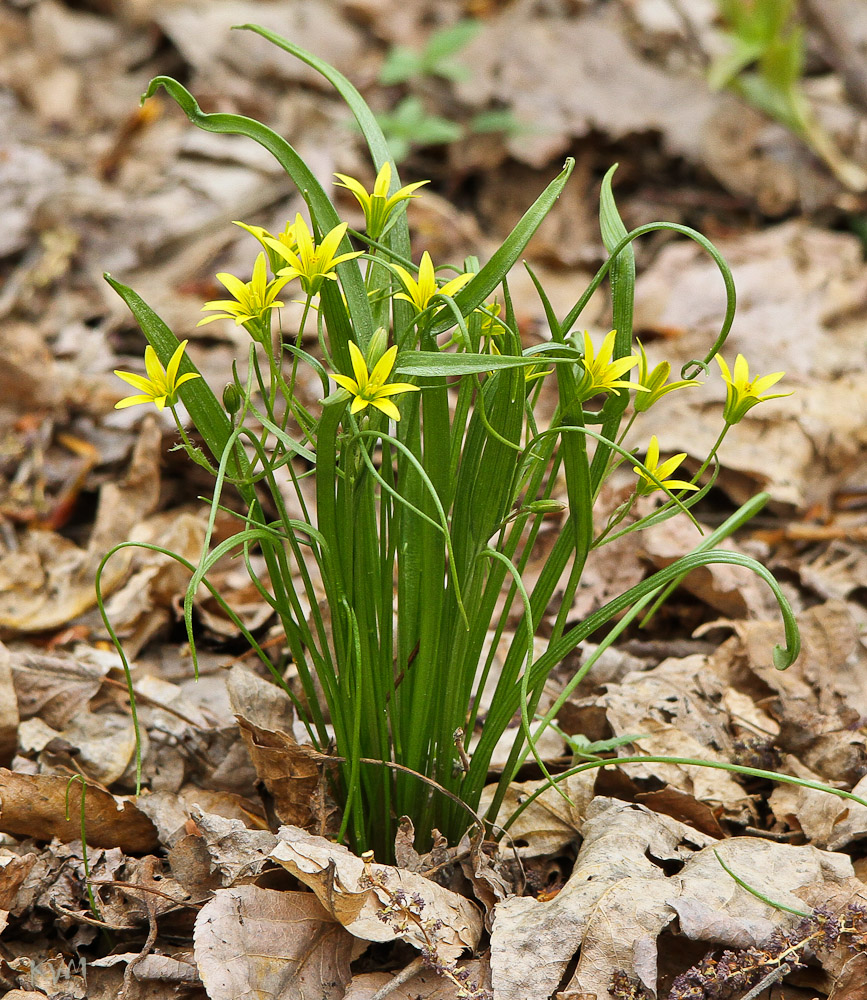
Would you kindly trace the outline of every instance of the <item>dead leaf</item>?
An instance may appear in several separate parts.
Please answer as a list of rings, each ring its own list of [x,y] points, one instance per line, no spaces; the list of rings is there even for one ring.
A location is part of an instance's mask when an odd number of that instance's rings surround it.
[[[398,933],[378,916],[389,901],[388,896],[382,889],[365,886],[365,864],[345,847],[311,835],[296,827],[284,825],[278,833],[279,841],[269,856],[281,864],[303,883],[309,886],[332,915],[355,936],[370,941],[390,941],[399,937],[419,948],[427,947],[424,937],[416,926],[410,921],[407,931]],[[442,921],[436,937],[439,956],[444,962],[454,961],[467,949],[475,949],[482,931],[482,919],[476,907],[466,899],[415,873],[377,864],[373,869],[392,893],[402,890],[409,899],[416,894],[423,900],[423,917],[425,921]]]
[[[705,87],[697,86],[692,76],[665,72],[637,54],[626,39],[619,10],[606,9],[567,19],[541,14],[530,0],[510,4],[488,21],[462,55],[474,72],[470,80],[457,85],[457,94],[473,108],[483,108],[493,101],[504,101],[519,121],[533,128],[507,140],[509,153],[521,162],[540,168],[562,153],[574,138],[584,137],[596,128],[612,139],[658,130],[666,150],[696,160],[701,160],[701,132],[716,100]],[[612,75],[610,66],[617,65],[619,71]]]
[[[461,1000],[462,995],[456,985],[432,970],[424,969],[389,992],[389,1000]],[[354,975],[345,993],[344,1000],[370,1000],[378,990],[393,982],[394,976],[384,971]],[[468,974],[466,985],[475,984],[483,988],[489,983],[490,973],[487,963],[479,959],[469,959],[460,963],[461,968]]]
[[[675,916],[656,885],[668,888],[661,864],[667,861],[682,861],[700,847],[713,843],[712,839],[672,819],[617,800],[598,797],[589,806],[583,830],[584,839],[570,879],[556,897],[543,903],[529,897],[512,897],[497,905],[491,940],[492,979],[497,1000],[547,1000],[561,982],[567,968],[581,945],[596,905],[622,883],[624,891],[632,894],[632,906],[647,904],[655,914],[648,925],[661,928]],[[648,931],[632,924],[627,928],[616,924],[611,931],[620,936],[628,950],[632,941],[648,941]],[[600,986],[601,976],[596,976],[596,987],[585,988],[604,997],[609,980]],[[622,967],[631,968],[625,955]]]
[[[790,828],[801,829],[810,841],[818,846],[830,850],[838,850],[853,842],[867,837],[867,808],[851,800],[840,798],[830,793],[790,784],[781,784],[775,787],[768,800],[775,817]],[[817,781],[822,779],[793,756],[788,756],[783,763],[783,770],[797,777]],[[867,800],[867,775],[850,791]]]
[[[562,788],[571,803],[555,788],[549,787],[536,798],[516,819],[509,828],[507,837],[502,842],[504,848],[515,848],[522,857],[538,857],[558,854],[568,845],[577,841],[583,825],[583,812],[594,796],[595,773],[588,771],[568,778]],[[497,819],[503,824],[528,797],[548,781],[538,780],[525,782],[512,782],[507,789]],[[497,790],[497,785],[487,785],[483,790],[479,806],[479,814],[485,814]]]
[[[120,665],[115,653],[108,657],[73,655],[65,652],[48,655],[34,649],[16,647],[11,653],[11,669],[21,718],[25,720],[37,717],[46,724],[59,731],[80,711],[84,709],[100,689],[103,678],[113,666]]]
[[[70,793],[70,820],[66,820],[66,799],[67,779],[53,775],[25,775],[4,769],[0,769],[0,830],[18,836],[31,837],[43,841],[56,837],[67,842],[80,838],[80,826],[78,812],[80,790],[76,782]],[[120,847],[125,853],[145,853],[155,850],[158,845],[155,828],[149,819],[137,809],[133,801],[113,796],[94,785],[88,783],[85,802],[86,829],[88,844],[97,847]]]
[[[288,732],[274,732],[254,725],[241,716],[237,716],[238,724],[258,776],[274,799],[274,809],[279,819],[285,824],[306,826],[318,820],[322,823],[325,819],[321,804],[324,799],[323,782],[326,768],[334,766],[327,756],[307,745],[299,745]]]
[[[11,656],[8,649],[0,642],[0,765],[5,766],[9,765],[15,752],[17,743],[17,732],[20,720],[11,666]]]
[[[247,885],[219,890],[197,915],[194,936],[196,965],[211,1000],[235,1000],[240,997],[267,997],[276,1000],[293,1000],[307,995],[325,1000],[341,1000],[350,977],[349,965],[352,955],[353,939],[310,893],[276,891]]]
[[[156,420],[149,416],[143,423],[128,471],[121,483],[110,482],[102,487],[94,526],[85,550],[62,536],[50,531],[30,531],[23,537],[18,551],[4,555],[0,561],[0,627],[16,632],[38,632],[59,628],[95,605],[94,579],[100,562],[115,544],[128,540],[133,529],[154,510],[159,498],[161,447],[161,434]],[[110,560],[102,577],[102,592],[107,595],[117,587],[126,574],[132,557],[130,549],[123,549]]]

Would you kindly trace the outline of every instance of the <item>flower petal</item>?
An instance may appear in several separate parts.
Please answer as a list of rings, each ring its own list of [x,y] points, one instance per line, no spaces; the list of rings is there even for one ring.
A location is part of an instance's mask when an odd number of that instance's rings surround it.
[[[370,401],[371,405],[375,407],[392,419],[396,421],[400,421],[400,414],[394,403],[387,399],[378,398]]]
[[[153,397],[149,395],[133,395],[120,400],[115,405],[114,409],[120,409],[144,403],[150,403]]]

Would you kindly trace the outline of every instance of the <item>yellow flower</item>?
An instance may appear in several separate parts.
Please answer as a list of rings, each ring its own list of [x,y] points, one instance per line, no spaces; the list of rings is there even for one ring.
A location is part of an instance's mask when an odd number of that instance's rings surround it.
[[[695,380],[682,380],[666,383],[671,371],[671,364],[665,360],[649,371],[647,357],[642,344],[638,341],[640,355],[637,375],[639,384],[647,386],[646,391],[639,391],[634,400],[634,408],[636,412],[644,412],[665,395],[677,389],[699,385]]]
[[[408,383],[386,383],[394,365],[397,354],[397,347],[393,346],[387,350],[369,373],[363,354],[354,342],[349,341],[349,350],[355,378],[343,375],[331,375],[332,379],[354,397],[350,410],[354,414],[372,405],[396,421],[400,419],[399,411],[393,402],[387,397],[408,391],[419,391],[419,387]]]
[[[163,368],[152,346],[148,345],[145,350],[144,360],[148,377],[133,373],[115,370],[114,374],[141,391],[140,394],[127,397],[115,404],[115,408],[123,408],[143,403],[153,402],[158,410],[163,410],[166,405],[172,407],[177,403],[179,387],[188,381],[201,377],[198,373],[189,372],[178,377],[177,372],[185,349],[189,341],[183,340],[173,354],[166,369]]]
[[[391,181],[391,166],[389,162],[385,162],[378,172],[372,192],[368,193],[358,180],[340,173],[334,174],[340,180],[337,185],[347,188],[354,196],[364,211],[366,230],[371,239],[378,240],[385,230],[386,224],[395,207],[402,201],[418,196],[413,193],[420,187],[428,183],[427,180],[405,185],[389,197],[388,192]]]
[[[659,447],[656,435],[652,435],[648,447],[644,463],[647,468],[663,486],[670,490],[699,490],[698,486],[688,482],[668,478],[685,459],[687,453],[680,453],[659,464]],[[661,488],[645,471],[638,466],[634,466],[633,470],[639,477],[639,482],[635,491],[640,495],[648,495]]]
[[[418,281],[404,268],[398,264],[391,265],[399,276],[407,292],[397,293],[394,298],[409,301],[419,313],[424,311],[436,294],[452,296],[471,280],[473,276],[470,272],[461,274],[445,283],[442,287],[438,287],[435,273],[429,253],[424,251],[418,271]]]
[[[269,262],[272,272],[276,274],[283,265],[283,258],[278,256],[266,240],[275,240],[293,252],[297,251],[297,241],[295,235],[295,226],[287,221],[284,231],[276,237],[261,226],[250,225],[235,220],[234,224],[244,229],[256,238],[262,245],[268,254]]]
[[[612,393],[618,388],[634,389],[647,391],[647,387],[641,384],[621,379],[622,375],[639,363],[639,358],[633,355],[615,360],[611,360],[615,344],[616,331],[612,330],[605,337],[597,355],[588,332],[584,331],[584,356],[583,361],[584,373],[578,386],[578,397],[583,402],[600,393]]]
[[[776,384],[785,375],[782,371],[755,378],[750,382],[748,364],[743,355],[737,354],[733,376],[721,355],[715,355],[727,388],[727,395],[724,411],[724,418],[729,425],[737,424],[752,407],[761,402],[792,395],[792,392],[766,395],[766,391]]]
[[[347,228],[347,223],[341,223],[324,236],[320,244],[316,244],[309,229],[299,213],[294,224],[294,233],[297,244],[297,252],[281,242],[265,236],[265,243],[290,265],[277,271],[278,275],[289,280],[295,277],[299,277],[304,292],[310,297],[319,292],[325,280],[337,280],[334,270],[340,263],[360,256],[362,251],[336,254]]]
[[[235,276],[227,273],[218,273],[216,277],[234,297],[235,301],[231,300],[216,300],[208,302],[202,307],[202,311],[216,311],[215,315],[209,316],[200,320],[197,326],[201,326],[219,319],[232,318],[237,325],[252,321],[265,321],[270,315],[271,309],[284,305],[275,298],[280,290],[289,280],[288,278],[277,278],[269,282],[266,277],[265,254],[261,252],[257,257],[250,282],[245,283]]]

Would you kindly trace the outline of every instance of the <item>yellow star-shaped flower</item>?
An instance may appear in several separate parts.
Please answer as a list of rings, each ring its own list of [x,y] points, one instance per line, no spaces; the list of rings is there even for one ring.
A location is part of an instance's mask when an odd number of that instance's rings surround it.
[[[737,354],[733,375],[721,355],[715,355],[727,388],[727,395],[724,411],[724,418],[729,425],[737,424],[752,407],[761,402],[792,395],[792,392],[771,394],[765,392],[773,386],[784,376],[785,372],[776,372],[750,380],[748,363],[742,354]]]
[[[268,281],[266,275],[265,254],[260,252],[254,265],[251,281],[246,283],[230,273],[218,273],[216,277],[234,297],[234,300],[215,300],[208,302],[202,307],[202,311],[214,311],[214,315],[203,318],[196,326],[201,326],[219,319],[230,318],[238,325],[253,321],[265,321],[270,315],[272,309],[283,306],[283,302],[275,299],[280,290],[290,279],[286,278],[278,278]]]
[[[265,243],[290,265],[280,269],[276,274],[289,280],[298,276],[305,293],[309,296],[317,294],[326,280],[336,280],[335,268],[341,263],[360,256],[362,251],[336,254],[346,232],[347,224],[341,223],[324,236],[320,244],[316,244],[308,227],[299,213],[294,224],[294,234],[297,245],[297,251],[280,241],[264,236]]]
[[[426,180],[403,186],[389,196],[388,192],[391,182],[391,166],[389,162],[385,162],[378,172],[372,192],[368,192],[358,180],[340,173],[334,174],[339,180],[338,186],[347,188],[354,196],[364,211],[366,232],[371,239],[378,240],[384,232],[390,216],[397,205],[402,201],[419,196],[414,193],[417,189],[430,182]]]
[[[677,490],[691,490],[696,491],[700,488],[695,484],[680,480],[667,478],[673,473],[686,457],[686,453],[681,453],[673,456],[660,464],[659,459],[659,446],[657,436],[652,434],[648,447],[644,463],[647,469],[663,486],[672,491]],[[644,470],[637,466],[633,466],[633,470],[639,477],[639,482],[635,491],[640,495],[648,495],[661,488]]]
[[[583,361],[584,373],[578,385],[578,397],[583,402],[601,393],[610,393],[619,388],[647,391],[647,386],[620,378],[625,373],[638,364],[640,359],[633,355],[612,361],[615,343],[616,331],[612,330],[606,335],[597,355],[588,331],[584,331],[584,354]]]
[[[420,262],[417,281],[403,266],[392,264],[393,268],[398,274],[407,291],[395,294],[394,298],[410,302],[419,313],[424,311],[436,295],[452,296],[471,280],[473,276],[471,273],[464,273],[450,280],[440,287],[437,283],[435,271],[429,253],[425,251]]]
[[[184,339],[179,345],[171,357],[167,368],[163,368],[152,346],[146,346],[144,357],[147,377],[134,373],[117,370],[113,373],[139,390],[139,394],[123,398],[115,404],[115,408],[123,408],[152,401],[159,411],[177,404],[179,387],[188,381],[201,377],[198,373],[189,372],[178,377],[177,372],[185,349],[189,341]]]
[[[369,373],[363,354],[356,344],[350,340],[349,350],[355,378],[338,374],[332,374],[331,378],[354,397],[350,409],[352,413],[356,413],[371,405],[396,421],[400,420],[400,414],[396,406],[388,397],[408,391],[419,391],[419,387],[408,383],[386,383],[397,357],[397,347],[393,346],[387,350]]]

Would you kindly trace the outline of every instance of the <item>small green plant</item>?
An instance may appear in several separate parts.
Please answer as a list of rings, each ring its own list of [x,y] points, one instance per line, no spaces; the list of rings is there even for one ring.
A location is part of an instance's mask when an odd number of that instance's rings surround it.
[[[457,58],[483,27],[479,21],[466,19],[432,33],[421,51],[397,44],[389,51],[378,80],[383,86],[402,85],[410,89],[390,111],[377,113],[376,120],[385,137],[391,157],[398,163],[408,156],[413,146],[428,146],[448,144],[459,140],[466,132],[478,134],[496,132],[513,135],[525,130],[508,109],[491,109],[475,114],[466,126],[454,120],[430,112],[418,91],[441,92],[443,80],[454,82],[466,80],[470,76],[468,67]]]
[[[614,202],[610,170],[602,185],[600,223],[609,258],[566,315],[559,316],[531,270],[551,331],[548,343],[524,347],[509,292],[508,274],[569,179],[573,161],[552,181],[485,265],[470,257],[458,268],[437,269],[426,251],[415,265],[405,211],[419,185],[401,186],[382,131],[356,89],[331,67],[262,27],[246,26],[319,71],[342,95],[356,116],[378,171],[373,189],[338,174],[365,212],[367,233],[350,233],[320,182],[286,140],[252,118],[201,111],[191,93],[170,77],[153,79],[144,98],[163,87],[195,125],[210,131],[245,135],[274,154],[306,202],[310,222],[299,215],[280,235],[243,223],[261,247],[248,279],[218,274],[232,298],[205,303],[206,321],[231,319],[250,333],[248,356],[220,401],[197,371],[176,337],[132,289],[106,276],[137,318],[154,354],[132,400],[165,405],[175,413],[183,447],[216,475],[207,544],[198,565],[192,567],[184,614],[195,663],[192,597],[204,583],[293,701],[313,746],[324,753],[336,744],[335,795],[342,805],[341,838],[384,859],[391,855],[397,817],[410,815],[422,844],[435,826],[455,842],[478,806],[494,749],[516,716],[521,719],[487,819],[494,821],[509,784],[530,754],[548,774],[534,744],[576,685],[625,627],[689,570],[712,563],[736,564],[757,573],[773,591],[782,614],[786,644],[775,649],[777,667],[785,668],[798,656],[799,636],[792,612],[774,577],[753,558],[713,547],[762,507],[766,495],[751,500],[688,554],[577,623],[569,617],[588,554],[596,547],[689,510],[707,494],[715,478],[715,452],[728,432],[783,374],[752,379],[740,355],[732,373],[721,363],[729,392],[717,443],[692,477],[671,479],[683,455],[660,461],[659,445],[644,424],[669,392],[692,387],[722,347],[734,316],[735,292],[729,268],[706,237],[680,224],[652,223],[627,233]],[[697,241],[716,262],[726,289],[727,307],[719,335],[703,360],[688,364],[675,383],[665,362],[650,370],[645,353],[632,351],[633,240],[663,228]],[[227,555],[243,559],[253,583],[280,621],[301,694],[286,682],[285,663],[275,665],[208,580],[212,567]],[[531,725],[549,672],[586,637],[607,628],[608,633],[535,727]],[[614,329],[598,343],[577,325],[586,304],[606,277],[611,278]],[[623,462],[635,471],[633,494],[597,528],[593,513],[605,481]],[[556,541],[532,587],[523,578],[545,517],[563,516]],[[226,489],[235,489],[245,507],[235,535],[212,547],[213,527]],[[516,630],[483,725],[478,726],[480,699],[506,628]],[[282,329],[279,308],[290,282],[300,290],[303,309],[298,329]],[[196,453],[175,410],[180,397],[212,456]],[[319,379],[321,399],[306,406],[298,389],[301,365]],[[543,424],[536,408],[546,382],[558,399],[554,415]],[[662,503],[638,516],[634,504],[648,494]],[[566,509],[551,494],[565,481]],[[554,624],[542,626],[557,594]],[[294,495],[295,516],[284,501],[287,489]]]
[[[803,27],[797,22],[795,0],[716,0],[728,30],[726,36],[730,49],[710,66],[709,81],[714,89],[729,87],[760,110],[779,121],[806,142],[826,163],[842,183],[857,191],[867,190],[867,173],[859,166],[846,159],[818,121],[803,88],[805,44]]]
[[[482,26],[480,22],[472,19],[464,19],[455,24],[436,31],[431,34],[421,51],[402,45],[396,45],[390,49],[380,73],[379,82],[384,85],[402,84],[418,78],[435,77],[451,81],[462,81],[468,78],[469,72],[465,64],[455,57],[476,37]]]

